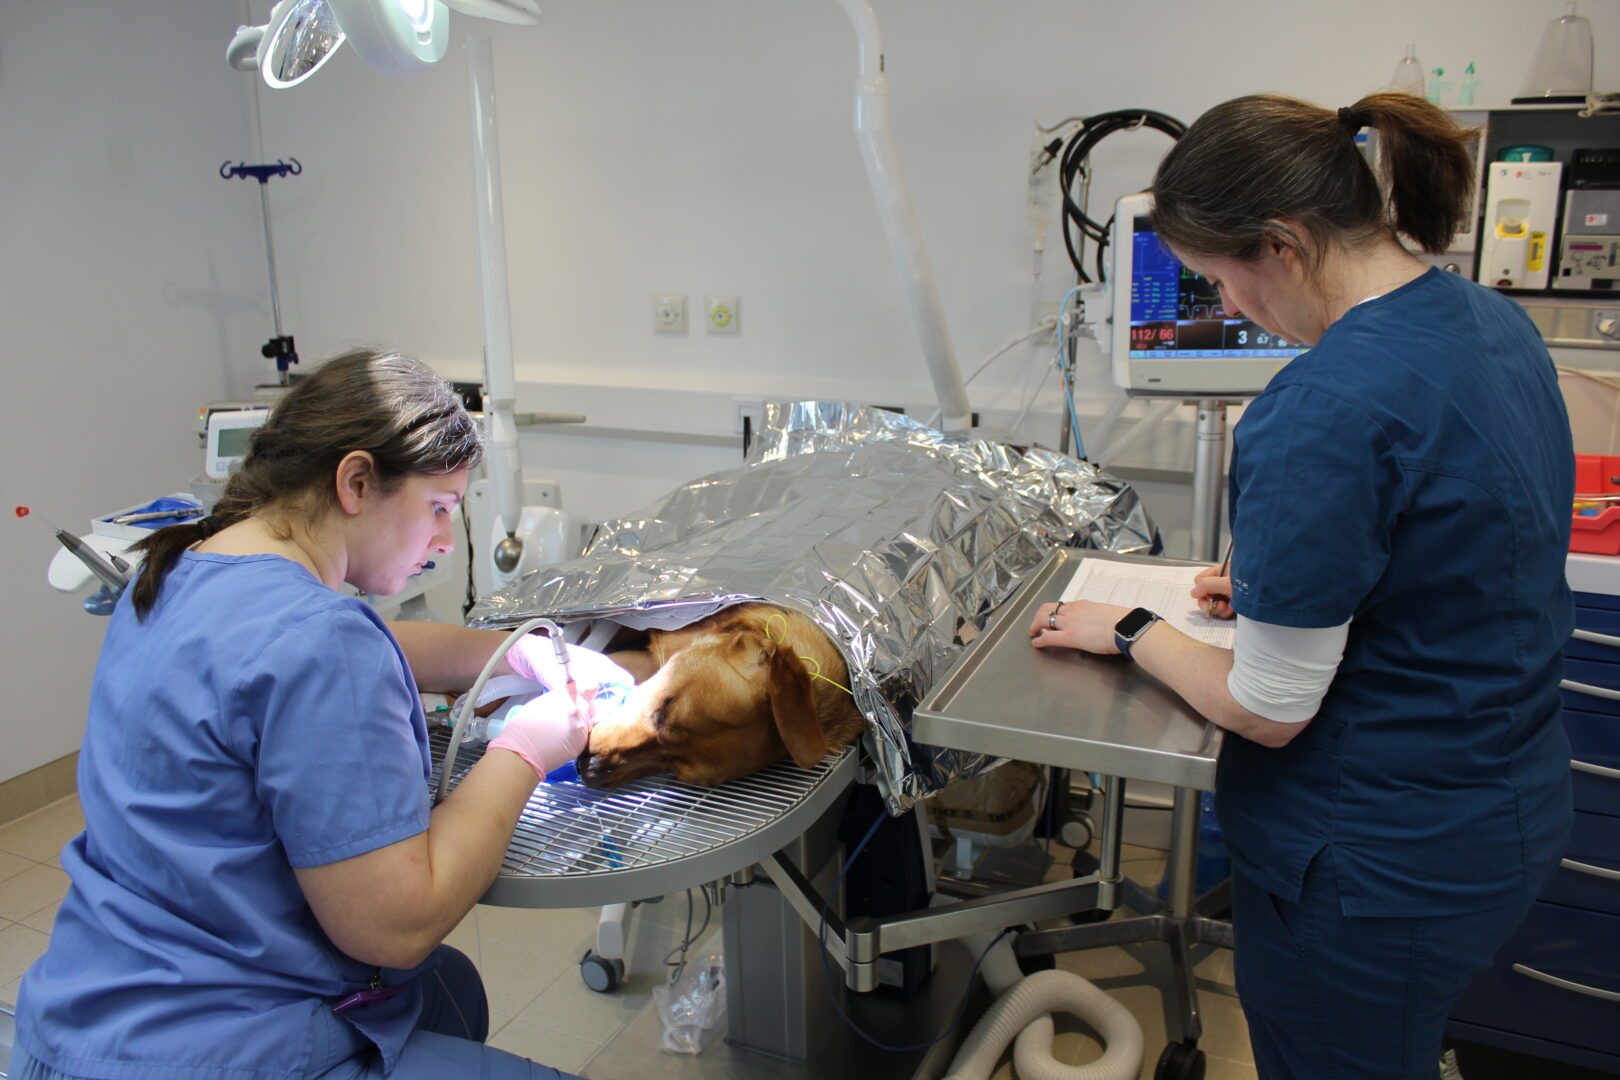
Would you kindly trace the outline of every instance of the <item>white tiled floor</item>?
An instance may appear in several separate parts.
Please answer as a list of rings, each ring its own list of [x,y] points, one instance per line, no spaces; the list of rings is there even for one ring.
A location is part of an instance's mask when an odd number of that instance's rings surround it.
[[[597,910],[536,910],[477,907],[450,936],[448,942],[475,958],[486,982],[492,1017],[490,1044],[564,1070],[579,1071],[650,1002],[651,990],[664,978],[663,957],[681,939],[687,913],[683,896],[635,909],[631,924],[629,976],[617,994],[599,996],[583,987],[576,963],[595,940]],[[0,829],[0,1000],[14,1002],[22,972],[45,949],[51,924],[69,883],[56,857],[62,846],[83,827],[77,800],[67,799]],[[1147,945],[1063,955],[1058,966],[1085,976],[1126,1005],[1142,1024],[1147,1052],[1140,1077],[1149,1080],[1165,1040],[1162,999],[1156,987],[1167,973],[1166,952],[1162,946]],[[1207,1080],[1255,1080],[1246,1027],[1233,990],[1230,954],[1217,949],[1197,965],[1205,1032],[1201,1045],[1208,1058]],[[1076,1064],[1095,1059],[1101,1047],[1079,1022],[1060,1016],[1054,1049],[1061,1060]],[[1147,885],[1156,885],[1163,873],[1163,855],[1146,849],[1126,849],[1126,874]],[[994,1080],[1015,1080],[1009,1056],[994,1074]],[[718,913],[709,938],[718,948]]]
[[[0,1001],[15,1002],[20,978],[28,966],[44,951],[56,910],[68,890],[68,877],[60,870],[57,855],[61,847],[84,827],[76,799],[64,800],[0,829]]]

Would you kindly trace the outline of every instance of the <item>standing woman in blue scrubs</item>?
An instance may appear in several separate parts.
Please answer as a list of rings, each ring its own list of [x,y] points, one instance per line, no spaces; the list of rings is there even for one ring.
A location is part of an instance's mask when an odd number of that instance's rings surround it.
[[[1215,805],[1232,859],[1236,981],[1261,1078],[1434,1078],[1446,1015],[1469,981],[1511,934],[1561,855],[1571,823],[1570,750],[1560,719],[1561,649],[1573,626],[1565,575],[1574,451],[1553,364],[1534,325],[1512,300],[1410,256],[1396,236],[1440,253],[1472,208],[1468,138],[1440,110],[1413,96],[1381,92],[1337,111],[1274,95],[1236,98],[1205,113],[1167,155],[1155,177],[1153,226],[1175,255],[1218,287],[1226,313],[1313,347],[1279,372],[1236,425],[1230,481],[1231,577],[1206,572],[1193,593],[1214,614],[1238,619],[1232,652],[1198,643],[1144,612],[1084,603],[1043,606],[1031,628],[1033,645],[1125,654],[1228,733],[1219,765]],[[1374,128],[1387,174],[1381,183],[1353,140],[1362,127]]]
[[[556,1072],[486,1046],[488,1006],[473,964],[441,943],[493,881],[521,810],[541,775],[583,750],[591,719],[560,692],[515,712],[492,747],[445,802],[430,808],[427,781],[432,766],[419,691],[466,689],[505,635],[431,624],[386,625],[343,586],[387,596],[454,544],[452,514],[483,451],[478,429],[446,382],[413,359],[360,351],[334,359],[294,386],[272,411],[208,519],[161,530],[144,543],[144,567],[111,616],[93,685],[77,780],[87,828],[61,853],[71,881],[46,952],[22,979],[11,1076],[25,1080],[301,1080],[305,1078],[556,1077]],[[532,673],[551,649],[533,638],[514,646],[515,664]]]

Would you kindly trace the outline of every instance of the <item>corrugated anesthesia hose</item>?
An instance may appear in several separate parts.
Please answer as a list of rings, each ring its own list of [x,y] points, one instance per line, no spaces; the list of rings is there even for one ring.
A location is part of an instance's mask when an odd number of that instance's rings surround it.
[[[1008,1045],[1015,1042],[1014,1067],[1019,1080],[1135,1080],[1139,1075],[1144,1052],[1144,1038],[1139,1024],[1123,1005],[1080,976],[1063,971],[1043,971],[1023,978],[1009,939],[997,942],[987,955],[981,969],[989,988],[1000,995],[966,1038],[952,1063],[946,1080],[988,1080]],[[1053,1055],[1054,1025],[1050,1014],[1063,1011],[1079,1017],[1097,1033],[1104,1045],[1103,1057],[1086,1065],[1061,1064]],[[975,954],[990,940],[990,934],[964,939],[963,944]]]

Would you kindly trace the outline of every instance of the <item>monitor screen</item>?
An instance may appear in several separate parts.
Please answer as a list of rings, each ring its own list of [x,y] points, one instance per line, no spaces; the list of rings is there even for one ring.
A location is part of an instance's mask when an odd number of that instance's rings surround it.
[[[221,458],[239,458],[244,457],[255,428],[241,427],[234,428],[226,427],[217,430],[217,455]]]
[[[1240,399],[1257,395],[1289,360],[1307,350],[1304,345],[1284,339],[1242,316],[1232,317],[1225,311],[1218,292],[1209,281],[1187,269],[1159,240],[1151,221],[1151,196],[1144,193],[1121,197],[1116,206],[1112,240],[1113,271],[1109,283],[1112,328],[1109,338],[1116,383],[1136,393]]]
[[[1130,358],[1135,359],[1205,359],[1227,357],[1261,357],[1292,358],[1304,349],[1265,330],[1246,318],[1230,318],[1224,310],[1217,291],[1208,280],[1188,270],[1160,243],[1147,215],[1134,218],[1132,234],[1133,252],[1130,291]]]

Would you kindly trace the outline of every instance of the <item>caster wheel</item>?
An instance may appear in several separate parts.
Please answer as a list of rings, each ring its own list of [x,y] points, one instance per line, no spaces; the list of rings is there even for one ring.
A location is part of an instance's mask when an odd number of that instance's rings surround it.
[[[1071,848],[1077,850],[1087,848],[1093,840],[1094,832],[1089,816],[1082,814],[1074,819],[1063,824],[1059,835],[1062,843]]]
[[[614,992],[619,986],[625,976],[625,965],[621,959],[608,959],[599,955],[593,950],[588,950],[579,963],[581,977],[586,987],[595,992],[605,994]]]
[[[1166,1046],[1160,1058],[1154,1074],[1155,1080],[1203,1080],[1206,1068],[1206,1059],[1204,1053],[1195,1044],[1181,1043],[1174,1043]]]

